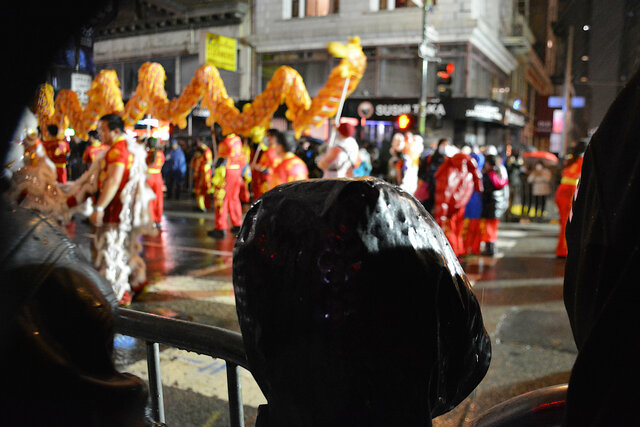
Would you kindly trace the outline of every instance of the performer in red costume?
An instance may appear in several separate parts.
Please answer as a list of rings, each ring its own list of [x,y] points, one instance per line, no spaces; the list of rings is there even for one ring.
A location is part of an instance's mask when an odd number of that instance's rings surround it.
[[[275,148],[267,144],[260,142],[251,163],[252,189],[254,200],[258,199],[263,194],[267,191],[269,176],[272,172],[278,161],[275,151]]]
[[[98,270],[107,275],[107,279],[111,284],[120,304],[125,306],[131,303],[133,286],[129,282],[129,271],[126,260],[122,262],[123,268],[116,267],[118,271],[109,276],[110,270],[109,265],[115,261],[101,255],[100,249],[109,239],[109,233],[118,230],[120,223],[120,216],[123,206],[121,199],[121,193],[129,179],[129,175],[134,159],[128,148],[124,133],[124,122],[120,116],[113,114],[102,116],[98,125],[98,132],[101,140],[111,146],[101,161],[101,167],[98,179],[98,191],[94,211],[90,218],[90,222],[97,227],[94,243],[96,255],[95,263]],[[122,254],[127,253],[126,248]]]
[[[293,153],[294,147],[293,142],[286,138],[284,134],[275,129],[270,129],[267,133],[270,147],[274,147],[276,155],[280,160],[269,177],[268,188],[269,190],[281,184],[301,180],[308,179],[308,169],[306,165],[298,156]]]
[[[163,204],[164,198],[163,189],[164,183],[162,177],[161,171],[165,161],[164,153],[158,149],[158,140],[155,138],[148,138],[147,142],[148,154],[146,161],[148,166],[147,172],[148,176],[147,183],[157,197],[149,203],[149,208],[152,220],[155,228],[160,229],[163,211]]]
[[[557,188],[555,198],[559,213],[560,230],[556,250],[556,256],[560,258],[567,258],[567,247],[565,235],[566,224],[569,219],[572,207],[572,204],[581,174],[584,150],[585,150],[584,144],[580,143],[575,148],[573,154],[569,156],[562,171],[562,176],[560,184]]]
[[[454,156],[446,159],[438,169],[435,175],[436,182],[434,216],[437,223],[445,230],[445,234],[456,256],[464,255],[465,249],[462,234],[464,226],[464,214],[465,208],[474,191],[482,192],[482,177],[470,155],[463,153],[459,153]]]
[[[57,177],[57,181],[63,184],[67,182],[67,173],[66,169],[67,163],[67,157],[70,152],[70,147],[67,141],[63,139],[59,140],[57,139],[58,129],[58,125],[47,125],[47,131],[51,139],[42,142],[43,144],[48,156],[56,166]]]
[[[109,148],[109,147],[101,142],[98,136],[98,132],[95,130],[93,130],[88,133],[88,144],[83,154],[83,161],[88,169],[100,153]]]
[[[211,168],[213,160],[213,155],[211,150],[200,138],[197,143],[196,154],[192,159],[193,181],[193,185],[194,191],[198,205],[198,209],[202,212],[205,212],[211,209],[211,200],[212,186],[211,182],[212,178],[212,172]]]
[[[215,163],[215,169],[213,178],[215,223],[214,229],[208,232],[209,236],[219,239],[225,238],[228,228],[228,216],[231,223],[231,233],[237,233],[242,225],[242,207],[240,199],[240,193],[242,182],[242,170],[246,163],[246,158],[242,151],[242,140],[233,132],[222,139],[221,130],[217,125],[215,129],[216,139],[220,140],[218,148],[218,157]]]

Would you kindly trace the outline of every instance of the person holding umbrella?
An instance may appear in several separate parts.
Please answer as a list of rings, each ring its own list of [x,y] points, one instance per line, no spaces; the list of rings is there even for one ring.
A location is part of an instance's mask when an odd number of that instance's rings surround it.
[[[534,217],[537,218],[543,217],[547,198],[551,193],[552,187],[551,189],[552,174],[550,170],[544,166],[543,160],[538,160],[533,171],[528,175],[528,181],[532,186],[532,191],[534,206]]]

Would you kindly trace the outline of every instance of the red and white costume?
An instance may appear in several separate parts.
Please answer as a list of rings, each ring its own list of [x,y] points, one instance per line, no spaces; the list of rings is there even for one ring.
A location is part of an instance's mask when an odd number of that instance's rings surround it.
[[[462,236],[464,225],[464,210],[474,190],[482,192],[482,178],[470,155],[459,153],[454,156],[446,159],[436,172],[435,177],[436,183],[435,196],[434,217],[437,223],[443,228],[454,252],[458,257],[464,253],[464,244]]]

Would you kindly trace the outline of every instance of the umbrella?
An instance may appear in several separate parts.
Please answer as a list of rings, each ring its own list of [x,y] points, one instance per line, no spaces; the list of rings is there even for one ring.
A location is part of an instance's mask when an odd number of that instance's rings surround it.
[[[537,160],[541,160],[547,166],[552,166],[557,165],[558,161],[558,157],[552,153],[545,151],[535,151],[531,152],[527,152],[523,154],[523,159],[528,160],[532,162],[536,162]]]

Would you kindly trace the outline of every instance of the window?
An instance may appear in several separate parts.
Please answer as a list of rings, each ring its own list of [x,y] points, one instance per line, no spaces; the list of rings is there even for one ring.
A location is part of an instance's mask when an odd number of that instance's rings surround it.
[[[293,0],[285,6],[285,10],[290,7],[290,17],[288,9],[285,13],[285,17],[297,18],[298,17],[325,16],[338,13],[339,9],[339,0]]]
[[[395,0],[395,8],[415,7],[419,7],[418,6],[413,0]]]
[[[407,8],[420,7],[414,0],[379,0],[379,10],[392,10],[398,8]]]
[[[293,0],[292,3],[291,9],[291,14],[293,17],[297,17],[299,16],[300,8],[300,0]]]

